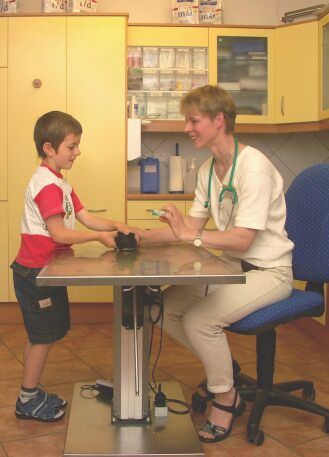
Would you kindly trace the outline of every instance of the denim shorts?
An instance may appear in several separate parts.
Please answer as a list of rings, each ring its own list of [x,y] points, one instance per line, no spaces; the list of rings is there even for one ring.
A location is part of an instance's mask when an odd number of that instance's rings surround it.
[[[11,267],[13,271],[14,287],[17,299],[21,309],[26,330],[28,334],[29,340],[32,344],[46,344],[54,342],[64,337],[70,328],[69,302],[66,287],[60,286],[56,286],[36,287],[36,277],[41,269],[25,267],[13,261]]]

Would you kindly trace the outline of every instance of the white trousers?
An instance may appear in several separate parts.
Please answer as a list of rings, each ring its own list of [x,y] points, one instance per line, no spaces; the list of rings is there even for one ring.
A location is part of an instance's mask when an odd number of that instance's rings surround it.
[[[292,290],[292,273],[290,267],[278,267],[262,270],[252,270],[246,273],[246,284],[209,285],[208,296],[205,296],[205,286],[172,286],[165,290],[163,327],[165,331],[199,357],[204,366],[208,384],[208,390],[214,393],[228,392],[233,385],[233,378],[232,359],[224,328],[255,311],[275,302],[288,298]],[[241,269],[240,262],[232,260],[234,266]]]

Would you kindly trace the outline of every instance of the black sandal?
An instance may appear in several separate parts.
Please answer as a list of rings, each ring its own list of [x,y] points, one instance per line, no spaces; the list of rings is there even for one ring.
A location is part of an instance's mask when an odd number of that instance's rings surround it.
[[[213,400],[212,405],[218,409],[219,409],[232,414],[231,422],[228,429],[225,429],[224,427],[214,424],[208,420],[207,420],[205,425],[199,430],[214,436],[211,438],[207,438],[199,435],[200,442],[210,443],[214,443],[222,441],[228,437],[232,429],[233,424],[236,417],[242,415],[246,408],[245,402],[240,398],[240,402],[237,407],[236,404],[238,393],[237,389],[235,389],[235,397],[232,406],[223,405],[214,401]]]

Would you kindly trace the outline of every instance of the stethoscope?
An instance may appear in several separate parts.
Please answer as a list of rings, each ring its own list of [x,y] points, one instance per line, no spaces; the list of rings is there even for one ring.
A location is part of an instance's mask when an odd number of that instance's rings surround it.
[[[237,137],[234,137],[235,147],[233,158],[232,167],[231,171],[228,185],[223,185],[220,193],[218,198],[219,202],[219,206],[221,207],[223,201],[226,193],[232,193],[232,202],[234,206],[238,200],[238,195],[236,190],[233,184],[233,179],[235,171],[236,164],[238,152],[238,141]],[[211,207],[211,201],[210,199],[211,193],[212,177],[214,168],[215,158],[213,158],[211,164],[209,175],[208,184],[207,200],[205,202],[204,207],[210,209]]]

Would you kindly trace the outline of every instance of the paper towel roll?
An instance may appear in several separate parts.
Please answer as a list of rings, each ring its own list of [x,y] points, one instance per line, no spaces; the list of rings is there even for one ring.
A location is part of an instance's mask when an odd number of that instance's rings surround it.
[[[169,192],[172,193],[183,193],[183,168],[182,157],[180,156],[170,156],[169,159]]]

